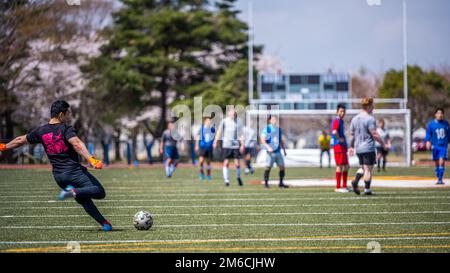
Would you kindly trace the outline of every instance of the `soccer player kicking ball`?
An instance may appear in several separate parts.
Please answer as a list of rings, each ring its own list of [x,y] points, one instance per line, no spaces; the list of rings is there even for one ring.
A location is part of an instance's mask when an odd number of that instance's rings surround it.
[[[336,166],[336,187],[335,191],[342,193],[348,193],[349,191],[347,188],[347,180],[348,176],[349,164],[347,152],[347,145],[344,127],[344,119],[346,112],[346,107],[342,104],[337,105],[337,114],[336,118],[332,121],[331,128],[331,147],[333,147]],[[342,188],[341,185],[341,178],[342,180]]]
[[[279,188],[289,188],[289,186],[285,185],[283,181],[285,174],[285,166],[283,157],[281,153],[281,148],[286,156],[286,152],[284,142],[282,136],[282,129],[277,127],[277,116],[270,116],[268,119],[268,125],[263,130],[261,134],[261,140],[262,146],[266,151],[266,168],[264,174],[265,188],[269,189],[269,178],[271,169],[275,162],[279,168]]]
[[[352,182],[353,191],[358,195],[360,195],[360,191],[358,187],[359,180],[364,177],[365,188],[364,193],[366,195],[372,195],[371,186],[372,174],[373,168],[376,162],[376,154],[375,141],[379,142],[384,149],[387,148],[383,140],[377,132],[376,121],[372,115],[374,107],[373,104],[373,98],[365,98],[361,100],[362,110],[359,114],[352,119],[351,124],[351,132],[352,136],[351,147],[348,152],[352,156],[355,152],[355,148],[361,167],[357,172],[355,179]]]
[[[195,151],[199,154],[199,162],[200,180],[206,180],[204,179],[212,180],[211,171],[211,162],[213,155],[213,144],[215,136],[215,127],[211,125],[211,119],[208,117],[206,117],[200,129],[196,139]],[[205,177],[204,164],[206,160],[206,165],[207,175]]]
[[[237,112],[233,109],[228,111],[227,117],[223,119],[219,127],[213,144],[213,148],[216,149],[217,148],[219,139],[222,138],[223,158],[224,158],[223,165],[223,176],[226,188],[228,187],[230,182],[229,173],[229,160],[234,158],[235,170],[237,179],[239,186],[244,186],[241,177],[240,156],[244,151],[244,144],[243,137],[242,133],[243,129],[242,123],[237,119]]]
[[[67,125],[71,119],[70,105],[66,101],[58,100],[51,105],[51,118],[48,123],[30,132],[29,134],[17,137],[12,141],[6,144],[0,144],[0,151],[5,151],[10,149],[14,149],[26,144],[34,144],[41,143],[52,165],[54,178],[59,187],[63,189],[59,195],[59,199],[73,198],[84,208],[86,212],[100,224],[104,231],[112,231],[112,225],[101,214],[91,199],[105,199],[105,191],[99,181],[80,164],[79,155],[86,159],[95,169],[101,169],[103,165],[102,161],[98,160],[89,153],[84,143],[78,138],[74,127]]]
[[[426,146],[428,150],[432,149],[432,153],[433,161],[435,161],[435,169],[436,175],[438,180],[436,184],[439,185],[444,185],[443,179],[445,171],[445,162],[447,159],[447,151],[448,143],[450,143],[450,127],[448,122],[444,118],[444,109],[438,108],[435,112],[434,116],[434,120],[429,122],[426,133]]]
[[[178,163],[179,155],[177,148],[177,140],[173,137],[177,134],[174,130],[174,125],[173,121],[168,121],[167,129],[163,132],[160,143],[160,154],[163,154],[163,159],[167,178],[171,178],[176,169]]]

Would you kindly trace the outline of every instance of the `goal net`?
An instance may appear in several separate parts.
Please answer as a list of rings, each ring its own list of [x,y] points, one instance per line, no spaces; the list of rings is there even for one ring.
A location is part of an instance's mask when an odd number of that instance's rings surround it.
[[[330,135],[330,127],[332,119],[336,116],[335,110],[281,110],[272,108],[269,110],[247,110],[247,122],[249,121],[257,127],[259,133],[264,126],[268,115],[274,115],[278,116],[280,126],[283,130],[283,135],[287,151],[287,155],[285,159],[286,166],[290,167],[303,166],[319,166],[320,158],[320,148],[318,139],[324,130]],[[392,144],[388,157],[388,166],[409,166],[411,161],[410,114],[410,109],[376,109],[373,116],[378,120],[383,119],[390,136]],[[349,129],[351,119],[359,113],[360,109],[348,109],[345,118],[345,133],[349,142],[350,140],[350,133]],[[260,152],[257,157],[256,162],[256,166],[262,166],[265,161],[265,153]],[[349,157],[350,166],[358,166],[358,160],[356,156]],[[324,153],[323,160],[323,166],[328,166],[328,156]],[[335,166],[333,152],[331,148],[331,166]]]

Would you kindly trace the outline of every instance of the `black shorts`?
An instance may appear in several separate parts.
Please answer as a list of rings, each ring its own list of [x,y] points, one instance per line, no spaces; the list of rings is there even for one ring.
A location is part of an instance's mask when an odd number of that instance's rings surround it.
[[[382,147],[378,147],[376,148],[377,150],[377,154],[382,154],[383,156],[387,156],[389,153],[389,151],[382,148]]]
[[[257,156],[256,155],[256,148],[252,147],[254,148],[250,148],[246,147],[245,150],[244,154],[246,155],[249,154],[253,157]]]
[[[375,165],[376,161],[376,156],[375,152],[369,152],[367,153],[363,153],[357,154],[357,156],[359,160],[359,164],[362,165],[367,165],[371,166]]]
[[[224,148],[223,151],[223,159],[240,159],[241,156],[240,153],[239,149],[230,149]]]
[[[199,156],[204,158],[207,159],[212,159],[213,155],[213,149],[211,148],[200,148],[199,151]]]

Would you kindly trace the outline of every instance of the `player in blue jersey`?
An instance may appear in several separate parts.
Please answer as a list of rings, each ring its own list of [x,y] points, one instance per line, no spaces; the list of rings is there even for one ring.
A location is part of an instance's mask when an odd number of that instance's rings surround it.
[[[284,156],[286,156],[286,152],[284,142],[282,136],[282,129],[277,126],[277,116],[270,116],[268,119],[268,125],[262,130],[261,137],[261,143],[263,148],[266,152],[266,160],[264,176],[265,188],[269,188],[269,178],[271,169],[275,163],[276,163],[279,168],[279,188],[288,188],[288,186],[284,184],[283,180],[285,176],[285,165],[283,156],[281,152],[283,149]]]
[[[195,151],[199,154],[199,163],[200,179],[203,180],[207,179],[210,180],[212,179],[211,172],[211,163],[213,155],[213,146],[215,135],[216,129],[215,131],[215,126],[211,124],[211,119],[208,117],[206,117],[200,129],[196,139]],[[206,160],[206,169],[207,173],[205,177],[204,164]]]
[[[435,160],[435,170],[438,181],[437,182],[438,185],[444,185],[443,179],[445,171],[445,162],[447,159],[447,148],[450,141],[450,127],[448,122],[444,118],[444,108],[437,108],[434,115],[434,120],[430,121],[427,127],[425,140],[427,149],[432,151],[433,162]]]

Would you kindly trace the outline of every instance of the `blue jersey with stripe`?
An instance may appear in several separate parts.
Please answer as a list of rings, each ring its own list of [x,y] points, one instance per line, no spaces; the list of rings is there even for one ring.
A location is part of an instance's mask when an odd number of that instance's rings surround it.
[[[428,123],[425,140],[426,142],[430,141],[435,149],[438,148],[443,148],[447,149],[448,144],[450,141],[450,128],[449,123],[445,120],[439,121],[435,119]]]
[[[215,131],[216,133],[215,127],[207,127],[203,125],[202,125],[200,129],[200,135],[199,144],[200,148],[205,149],[210,149],[212,148],[215,136]]]
[[[331,127],[330,133],[331,137],[330,145],[334,148],[335,146],[340,145],[345,148],[347,147],[344,124],[344,120],[338,117],[336,117],[332,122],[330,127]],[[332,133],[335,129],[337,131],[340,138],[344,139],[344,142],[340,143],[338,138]]]
[[[282,129],[280,128],[276,128],[272,125],[270,124],[262,130],[261,136],[265,137],[266,139],[266,143],[272,148],[275,153],[279,152],[281,149],[282,133]],[[267,149],[264,147],[263,145],[263,149]]]

